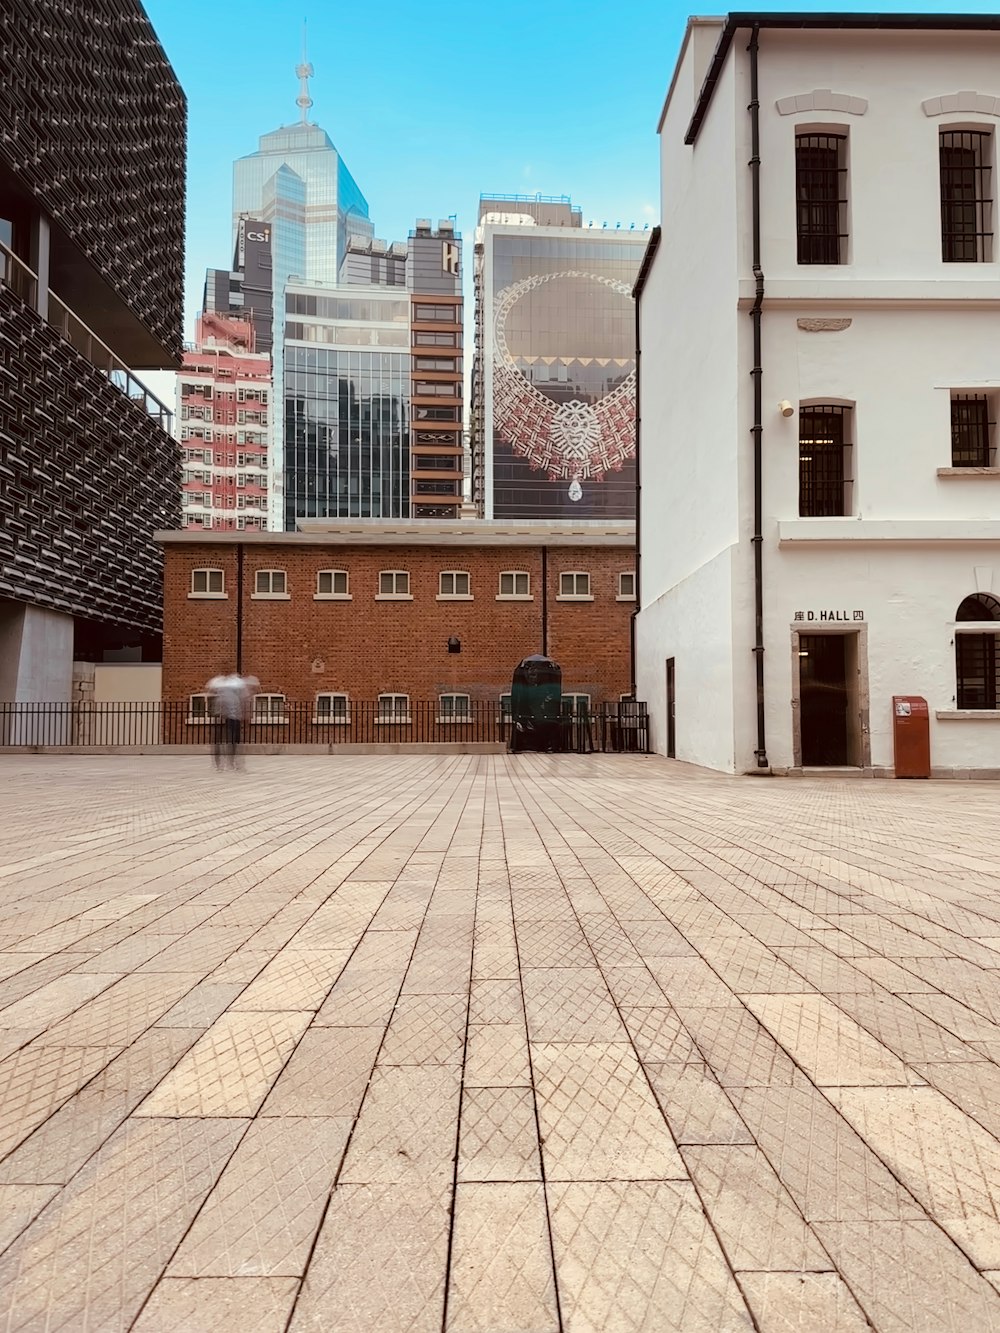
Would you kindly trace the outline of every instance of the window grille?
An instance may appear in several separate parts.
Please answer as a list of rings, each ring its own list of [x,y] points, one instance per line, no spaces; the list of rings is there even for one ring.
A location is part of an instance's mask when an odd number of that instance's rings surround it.
[[[565,572],[560,575],[560,596],[567,597],[582,597],[590,595],[590,573],[572,572]]]
[[[258,722],[272,722],[285,719],[285,711],[286,697],[281,694],[257,694],[253,700],[253,721]]]
[[[631,599],[635,599],[635,575],[633,571],[619,573],[619,597]]]
[[[340,693],[320,693],[316,695],[315,708],[315,720],[322,722],[329,722],[346,723],[350,720],[349,695]]]
[[[953,394],[951,400],[952,467],[993,467],[995,454],[992,445],[995,423],[991,418],[991,402],[986,395],[973,395]]]
[[[941,131],[939,142],[942,243],[943,262],[989,262],[992,249],[992,135],[988,131]]]
[[[851,409],[843,406],[825,405],[802,407],[799,414],[799,514],[806,517],[843,516],[850,512],[849,496],[850,492],[849,461],[851,449],[848,436],[848,427]]]
[[[841,264],[845,262],[847,234],[846,225],[847,196],[846,136],[833,134],[797,134],[796,139],[796,183],[798,264]]]

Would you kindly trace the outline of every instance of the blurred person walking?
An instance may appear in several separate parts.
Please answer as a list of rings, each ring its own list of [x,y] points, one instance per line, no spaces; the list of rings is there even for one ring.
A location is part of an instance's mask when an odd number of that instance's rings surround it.
[[[242,725],[247,712],[249,692],[241,675],[234,674],[215,676],[208,683],[206,688],[211,700],[212,711],[217,720],[214,735],[213,758],[216,769],[242,767],[240,752]]]

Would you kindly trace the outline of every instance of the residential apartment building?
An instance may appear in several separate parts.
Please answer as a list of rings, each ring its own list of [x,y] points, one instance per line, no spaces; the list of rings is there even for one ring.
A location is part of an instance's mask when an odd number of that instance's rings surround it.
[[[271,356],[254,353],[255,330],[253,322],[209,314],[199,316],[195,348],[184,353],[182,368],[177,377],[176,427],[181,447],[183,469],[182,522],[185,528],[228,531],[266,529],[269,491],[269,435],[272,406]]]
[[[636,628],[638,693],[649,701],[654,747],[726,771],[893,770],[894,697],[919,697],[928,702],[931,763],[936,774],[996,771],[1000,694],[1000,473],[996,457],[1000,333],[994,205],[1000,40],[996,16],[796,14],[691,20],[660,122],[663,227],[648,251],[640,279],[640,602]]]
[[[476,342],[473,375],[473,494],[480,516],[501,519],[633,519],[635,511],[635,315],[632,290],[648,237],[634,229],[583,227],[582,211],[566,196],[483,195],[475,241]]]
[[[180,470],[177,448],[169,433],[169,411],[132,376],[132,369],[174,368],[180,361],[186,109],[182,91],[138,0],[94,0],[82,7],[55,0],[10,0],[0,11],[4,74],[0,87],[0,701],[70,701],[74,658],[94,662],[110,656],[160,656],[162,560],[152,532],[179,521]]]
[[[543,651],[562,665],[564,693],[591,709],[630,693],[629,621],[634,607],[634,528],[626,523],[535,524],[470,521],[371,523],[307,520],[296,533],[165,532],[159,535],[165,551],[165,642],[163,696],[166,701],[191,701],[191,716],[201,713],[205,682],[211,675],[236,669],[258,677],[266,716],[281,716],[285,703],[315,703],[317,718],[330,720],[349,711],[352,702],[385,703],[387,718],[399,720],[402,700],[426,703],[446,697],[445,707],[462,714],[466,703],[500,702],[509,693],[512,670],[524,656]]]

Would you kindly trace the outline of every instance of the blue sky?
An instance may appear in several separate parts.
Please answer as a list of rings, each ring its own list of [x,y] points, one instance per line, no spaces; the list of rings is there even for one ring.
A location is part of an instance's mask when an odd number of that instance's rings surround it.
[[[366,196],[378,237],[403,240],[417,216],[457,216],[459,227],[470,241],[480,192],[571,194],[587,220],[640,226],[657,221],[658,171],[655,127],[690,9],[671,0],[488,0],[476,6],[445,5],[429,0],[383,0],[376,4],[331,0],[144,0],[148,14],[187,94],[189,107],[186,337],[200,302],[205,268],[229,264],[232,160],[256,149],[258,135],[298,119],[296,65],[300,58],[303,19],[307,21],[309,59],[314,66],[312,119],[327,131]],[[938,0],[836,7],[887,12],[930,12],[951,8]],[[992,12],[994,0],[965,0],[960,12]],[[763,8],[825,10],[832,6],[771,3]]]

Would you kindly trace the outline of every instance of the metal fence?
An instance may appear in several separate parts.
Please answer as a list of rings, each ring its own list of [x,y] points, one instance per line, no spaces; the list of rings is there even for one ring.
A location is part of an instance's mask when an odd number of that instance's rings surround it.
[[[410,702],[403,711],[388,712],[380,701],[350,701],[339,714],[318,715],[315,703],[284,702],[277,709],[268,698],[268,714],[252,714],[242,725],[242,742],[253,746],[426,743],[509,743],[512,724],[509,714],[494,702],[471,702],[464,712],[443,714],[439,701]],[[213,715],[193,715],[187,702],[158,703],[50,704],[0,704],[0,749],[82,747],[111,748],[197,745],[212,744],[218,739],[221,723]],[[552,733],[554,749],[583,753],[592,751],[649,753],[648,713],[644,702],[623,701],[601,705],[593,712],[566,712]]]

